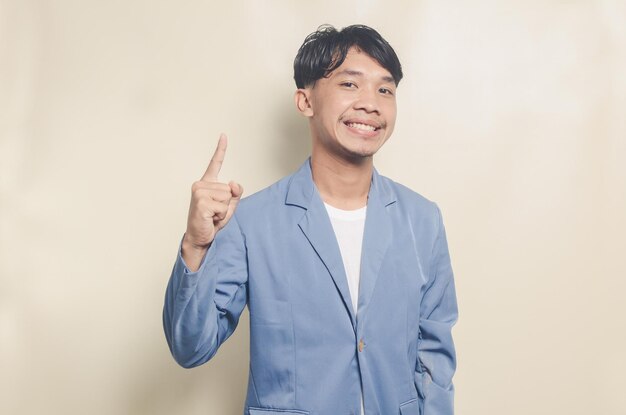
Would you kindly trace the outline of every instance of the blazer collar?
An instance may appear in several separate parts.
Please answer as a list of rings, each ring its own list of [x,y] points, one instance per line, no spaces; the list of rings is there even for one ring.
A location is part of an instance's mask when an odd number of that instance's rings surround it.
[[[343,262],[333,228],[322,200],[312,178],[309,158],[292,177],[289,184],[285,204],[298,206],[306,210],[298,225],[327,269],[340,295],[349,315],[353,329],[357,331],[357,317],[353,309]],[[396,194],[388,182],[382,179],[374,168],[368,200],[361,259],[361,271],[358,304],[359,326],[361,326],[369,305],[386,251],[391,242],[391,221],[386,207],[396,202]]]
[[[288,205],[293,205],[308,209],[314,202],[313,197],[316,193],[319,194],[312,178],[312,171],[309,157],[292,176],[288,186],[285,203]],[[392,204],[397,200],[395,191],[387,182],[383,181],[378,172],[374,167],[372,177],[372,182],[368,198],[368,206],[370,200],[375,199],[385,206]]]

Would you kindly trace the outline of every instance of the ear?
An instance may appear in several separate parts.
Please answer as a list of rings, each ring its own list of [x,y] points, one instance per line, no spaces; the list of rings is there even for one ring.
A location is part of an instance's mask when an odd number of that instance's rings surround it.
[[[311,105],[310,98],[311,88],[302,88],[296,90],[294,97],[295,104],[298,111],[303,115],[307,117],[313,116],[313,110]]]

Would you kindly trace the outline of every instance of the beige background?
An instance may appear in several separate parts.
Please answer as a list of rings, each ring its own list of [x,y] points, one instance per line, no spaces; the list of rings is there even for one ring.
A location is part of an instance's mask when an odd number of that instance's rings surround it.
[[[305,159],[309,148],[306,123],[293,109],[292,61],[303,38],[323,22],[344,26],[358,21],[376,27],[395,47],[406,71],[398,95],[399,116],[396,132],[375,161],[380,171],[438,202],[444,213],[455,272],[461,316],[454,332],[458,350],[456,407],[458,415],[626,414],[626,309],[623,299],[626,288],[626,3],[620,0],[428,1],[249,1],[245,2],[171,1],[0,0],[0,414],[241,414],[247,377],[248,321],[245,313],[238,330],[210,363],[190,371],[178,367],[170,356],[161,328],[162,298],[185,224],[191,183],[203,173],[220,131],[229,133],[230,143],[222,178],[241,181],[249,195],[289,173]]]

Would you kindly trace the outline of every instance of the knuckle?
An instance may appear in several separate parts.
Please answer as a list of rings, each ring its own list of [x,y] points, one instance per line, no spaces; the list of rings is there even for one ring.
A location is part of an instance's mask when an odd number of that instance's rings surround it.
[[[209,208],[203,200],[197,200],[197,201],[195,204],[196,209],[200,212],[204,212]]]
[[[198,190],[202,189],[202,184],[200,181],[196,181],[192,184],[191,189],[192,193],[197,193],[198,191]]]

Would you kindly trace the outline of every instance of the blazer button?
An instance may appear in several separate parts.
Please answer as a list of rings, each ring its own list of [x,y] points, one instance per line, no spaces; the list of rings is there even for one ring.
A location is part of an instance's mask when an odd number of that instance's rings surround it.
[[[362,352],[364,348],[365,344],[363,340],[364,339],[360,339],[360,340],[358,344],[358,348],[359,352]]]

